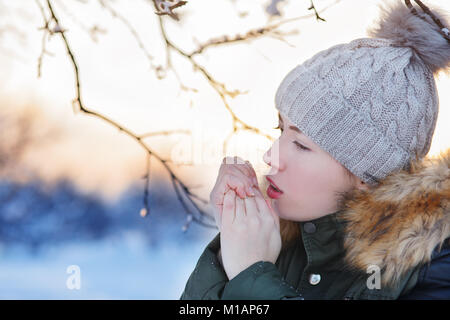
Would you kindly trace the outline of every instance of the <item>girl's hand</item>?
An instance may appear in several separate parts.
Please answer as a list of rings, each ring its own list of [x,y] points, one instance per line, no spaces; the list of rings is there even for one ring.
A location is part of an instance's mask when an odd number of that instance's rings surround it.
[[[258,183],[255,172],[250,163],[238,157],[225,157],[219,170],[219,173],[214,187],[210,194],[210,202],[212,206],[216,224],[221,231],[221,219],[223,208],[224,195],[229,190],[233,190],[242,198],[252,195],[251,186],[255,186],[258,187]]]
[[[237,197],[235,191],[231,190],[227,191],[224,198],[223,211],[221,224],[222,228],[220,237],[221,245],[221,253],[224,269],[229,279],[230,280],[246,268],[259,261],[266,261],[275,263],[279,255],[281,248],[281,242],[279,218],[271,207],[269,202],[264,199],[259,189],[254,189],[255,196],[243,199]]]

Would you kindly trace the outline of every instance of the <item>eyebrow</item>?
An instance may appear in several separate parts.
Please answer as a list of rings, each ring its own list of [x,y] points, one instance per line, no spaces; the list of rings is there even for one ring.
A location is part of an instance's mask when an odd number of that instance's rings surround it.
[[[289,126],[289,129],[291,129],[295,131],[300,134],[302,134],[301,130],[298,128],[294,126]],[[279,121],[282,123],[283,123],[283,121],[280,114],[278,114]]]

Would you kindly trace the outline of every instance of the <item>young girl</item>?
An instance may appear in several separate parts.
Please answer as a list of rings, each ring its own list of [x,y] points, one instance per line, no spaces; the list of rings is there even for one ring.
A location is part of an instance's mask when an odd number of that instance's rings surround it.
[[[396,5],[385,8],[376,26],[369,31],[370,38],[362,38],[321,51],[288,73],[277,90],[275,100],[279,115],[280,137],[263,157],[271,169],[264,182],[267,187],[267,201],[259,188],[255,173],[249,163],[236,158],[225,158],[210,197],[218,227],[220,232],[205,249],[187,283],[181,299],[407,299],[450,298],[450,149],[438,159],[425,158],[429,150],[438,114],[438,97],[433,75],[442,70],[448,72],[450,63],[450,39],[443,12],[437,9],[428,10],[420,1],[415,1],[426,10],[399,1]]]

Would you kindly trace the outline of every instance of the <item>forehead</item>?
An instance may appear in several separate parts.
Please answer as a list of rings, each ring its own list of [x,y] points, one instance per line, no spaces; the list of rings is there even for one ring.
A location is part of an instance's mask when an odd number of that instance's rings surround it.
[[[301,130],[296,127],[297,126],[291,125],[290,124],[289,129],[291,129],[300,134],[302,134]],[[279,121],[281,122],[285,122],[282,117],[280,113],[278,113]],[[286,119],[286,122],[290,122],[289,119]]]

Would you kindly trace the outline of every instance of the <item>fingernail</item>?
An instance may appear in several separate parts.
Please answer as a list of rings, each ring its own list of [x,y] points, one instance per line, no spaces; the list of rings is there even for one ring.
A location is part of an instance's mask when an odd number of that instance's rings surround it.
[[[248,194],[251,196],[255,196],[254,192],[252,187],[248,187],[250,188],[247,188]]]

